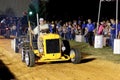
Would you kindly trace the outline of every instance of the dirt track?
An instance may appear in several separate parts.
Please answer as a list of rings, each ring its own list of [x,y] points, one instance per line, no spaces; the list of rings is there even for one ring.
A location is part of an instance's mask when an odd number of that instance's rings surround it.
[[[74,64],[66,62],[53,63],[41,64],[37,64],[33,67],[32,68],[26,67],[26,66],[21,60],[21,54],[18,54],[14,53],[10,46],[10,40],[2,39],[0,39],[0,60],[2,60],[4,64],[8,67],[11,72],[15,75],[16,79],[21,80],[120,80],[120,64],[116,64],[108,61],[97,59],[96,57],[92,56],[87,57],[81,61],[83,62],[79,64]]]

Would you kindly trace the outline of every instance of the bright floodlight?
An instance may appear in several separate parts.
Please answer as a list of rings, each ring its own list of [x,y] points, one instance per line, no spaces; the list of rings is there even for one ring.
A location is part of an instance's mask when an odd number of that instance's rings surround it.
[[[32,15],[34,13],[31,11],[30,10],[29,15]]]

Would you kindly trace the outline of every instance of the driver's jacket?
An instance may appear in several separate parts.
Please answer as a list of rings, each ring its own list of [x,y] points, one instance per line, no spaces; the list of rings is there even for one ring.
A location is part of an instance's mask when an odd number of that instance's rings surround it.
[[[40,29],[41,30],[37,30],[39,29],[37,25],[33,30],[34,34],[36,35],[41,32],[38,32],[46,29],[49,29],[49,25],[47,24],[43,24],[45,25],[39,25]]]

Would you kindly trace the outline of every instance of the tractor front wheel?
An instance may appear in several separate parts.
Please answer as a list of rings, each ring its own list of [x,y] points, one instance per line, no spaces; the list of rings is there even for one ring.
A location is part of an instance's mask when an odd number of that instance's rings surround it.
[[[81,54],[78,49],[74,48],[73,47],[70,51],[70,55],[71,61],[72,63],[76,64],[80,63],[81,59]]]

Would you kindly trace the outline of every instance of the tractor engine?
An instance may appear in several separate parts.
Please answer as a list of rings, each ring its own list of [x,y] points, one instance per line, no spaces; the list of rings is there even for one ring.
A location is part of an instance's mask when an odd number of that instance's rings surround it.
[[[59,35],[57,34],[44,34],[43,36],[39,36],[37,42],[38,40],[37,44],[38,42],[38,50],[40,54],[45,54],[43,55],[48,56],[48,58],[53,58],[51,59],[56,58],[60,58],[61,56],[61,40],[59,39],[61,39]],[[51,56],[52,57],[50,57],[50,56]]]

